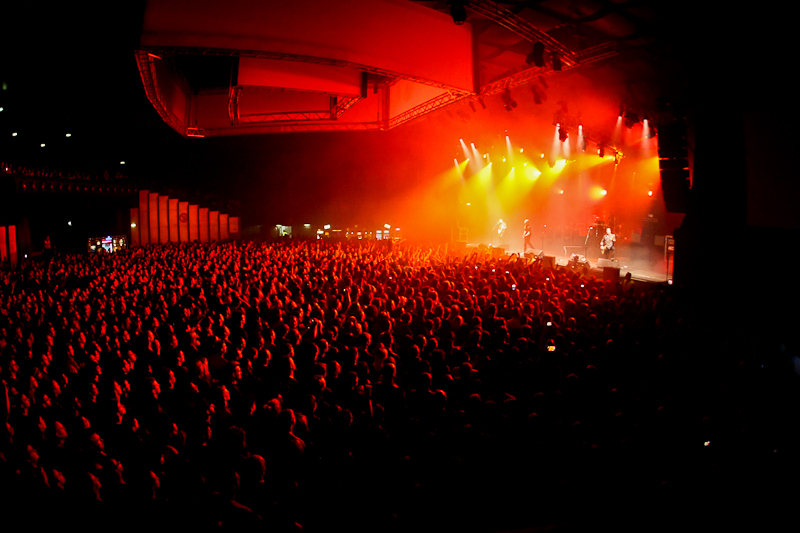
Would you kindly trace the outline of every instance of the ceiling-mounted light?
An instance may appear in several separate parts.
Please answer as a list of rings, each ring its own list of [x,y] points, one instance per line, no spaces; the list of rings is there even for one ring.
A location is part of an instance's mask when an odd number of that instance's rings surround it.
[[[467,2],[463,0],[450,0],[450,13],[453,19],[453,22],[457,25],[462,25],[466,22],[467,16],[465,6]]]
[[[562,64],[560,56],[557,52],[553,51],[551,57],[553,70],[558,72],[562,70]]]

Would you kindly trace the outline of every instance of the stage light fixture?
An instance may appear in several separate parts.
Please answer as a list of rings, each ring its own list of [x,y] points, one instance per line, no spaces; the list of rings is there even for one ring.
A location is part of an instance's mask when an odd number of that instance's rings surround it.
[[[605,189],[601,191],[601,195],[604,196],[608,195],[607,194],[607,189],[606,191]]]
[[[653,191],[651,190],[649,191],[648,192],[648,196],[651,197],[653,196]]]
[[[513,99],[509,88],[506,88],[501,95],[501,100],[503,101],[504,107],[509,112],[516,108],[518,104]]]
[[[625,124],[626,128],[631,129],[633,125],[639,122],[639,118],[637,113],[630,111],[626,111],[625,116]]]
[[[465,6],[467,2],[460,0],[450,0],[450,11],[453,21],[457,25],[462,25],[466,22],[467,16]]]
[[[526,58],[526,63],[529,64],[534,63],[536,67],[544,67],[544,56],[545,48],[543,43],[539,41],[533,44],[533,48]]]
[[[552,66],[554,71],[559,72],[562,70],[562,64],[560,56],[557,52],[553,51],[551,56],[552,62]]]
[[[17,132],[13,132],[12,135],[14,137],[18,136],[18,133]]]
[[[535,84],[531,85],[531,90],[533,94],[534,101],[537,105],[541,105],[546,98],[545,93]]]
[[[66,138],[70,138],[71,136],[71,134],[70,133],[66,133]]]
[[[40,146],[40,147],[44,147],[46,146],[45,143],[41,143]]]

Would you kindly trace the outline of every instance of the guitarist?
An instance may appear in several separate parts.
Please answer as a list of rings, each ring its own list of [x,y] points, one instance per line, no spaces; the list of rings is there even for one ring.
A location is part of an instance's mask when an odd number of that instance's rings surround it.
[[[524,240],[524,248],[523,253],[525,253],[528,247],[534,248],[530,240],[531,238],[531,228],[529,224],[529,220],[525,219],[523,224],[524,224],[523,236]]]
[[[608,227],[605,234],[602,239],[600,248],[602,256],[607,259],[613,259],[615,255],[615,246],[616,236],[612,232],[610,227]]]
[[[502,244],[505,233],[507,228],[507,224],[501,218],[495,225],[493,229],[496,231],[498,242],[498,244]]]

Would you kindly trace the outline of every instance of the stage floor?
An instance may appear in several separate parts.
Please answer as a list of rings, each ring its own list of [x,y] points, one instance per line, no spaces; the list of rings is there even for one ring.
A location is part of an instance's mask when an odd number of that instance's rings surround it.
[[[625,253],[629,248],[618,251],[615,258],[618,262],[620,270],[620,277],[625,277],[630,271],[632,280],[643,281],[653,283],[671,283],[673,274],[671,261],[668,273],[663,260],[648,261],[634,260]],[[601,279],[604,270],[598,264],[598,258],[589,256],[588,260],[591,274]],[[549,250],[545,250],[545,255],[555,256],[557,265],[562,266],[568,266],[572,254],[560,255]],[[523,253],[522,246],[518,249],[504,246],[506,255],[517,253],[522,257]],[[483,244],[468,243],[466,248],[477,248]],[[538,254],[543,250],[529,248],[528,252]],[[573,251],[566,251],[583,254],[583,246],[580,251],[575,247],[568,247],[577,249]]]

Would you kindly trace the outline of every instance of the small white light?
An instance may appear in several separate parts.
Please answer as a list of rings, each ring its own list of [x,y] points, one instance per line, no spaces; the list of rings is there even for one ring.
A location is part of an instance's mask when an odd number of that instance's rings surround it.
[[[71,134],[70,133],[66,133],[66,137],[69,138],[71,137]]]
[[[704,444],[705,447],[708,447],[710,445],[710,441],[705,441]]]
[[[41,143],[40,145],[41,147],[45,147],[46,146],[45,143]]]
[[[14,137],[15,137],[19,134],[17,132],[13,132],[12,135]]]
[[[135,223],[131,223],[131,228],[136,228],[137,226],[137,224]]]
[[[72,226],[72,222],[70,221],[68,221],[68,225],[71,226]]]
[[[120,165],[124,165],[125,163],[125,161],[120,161]]]

